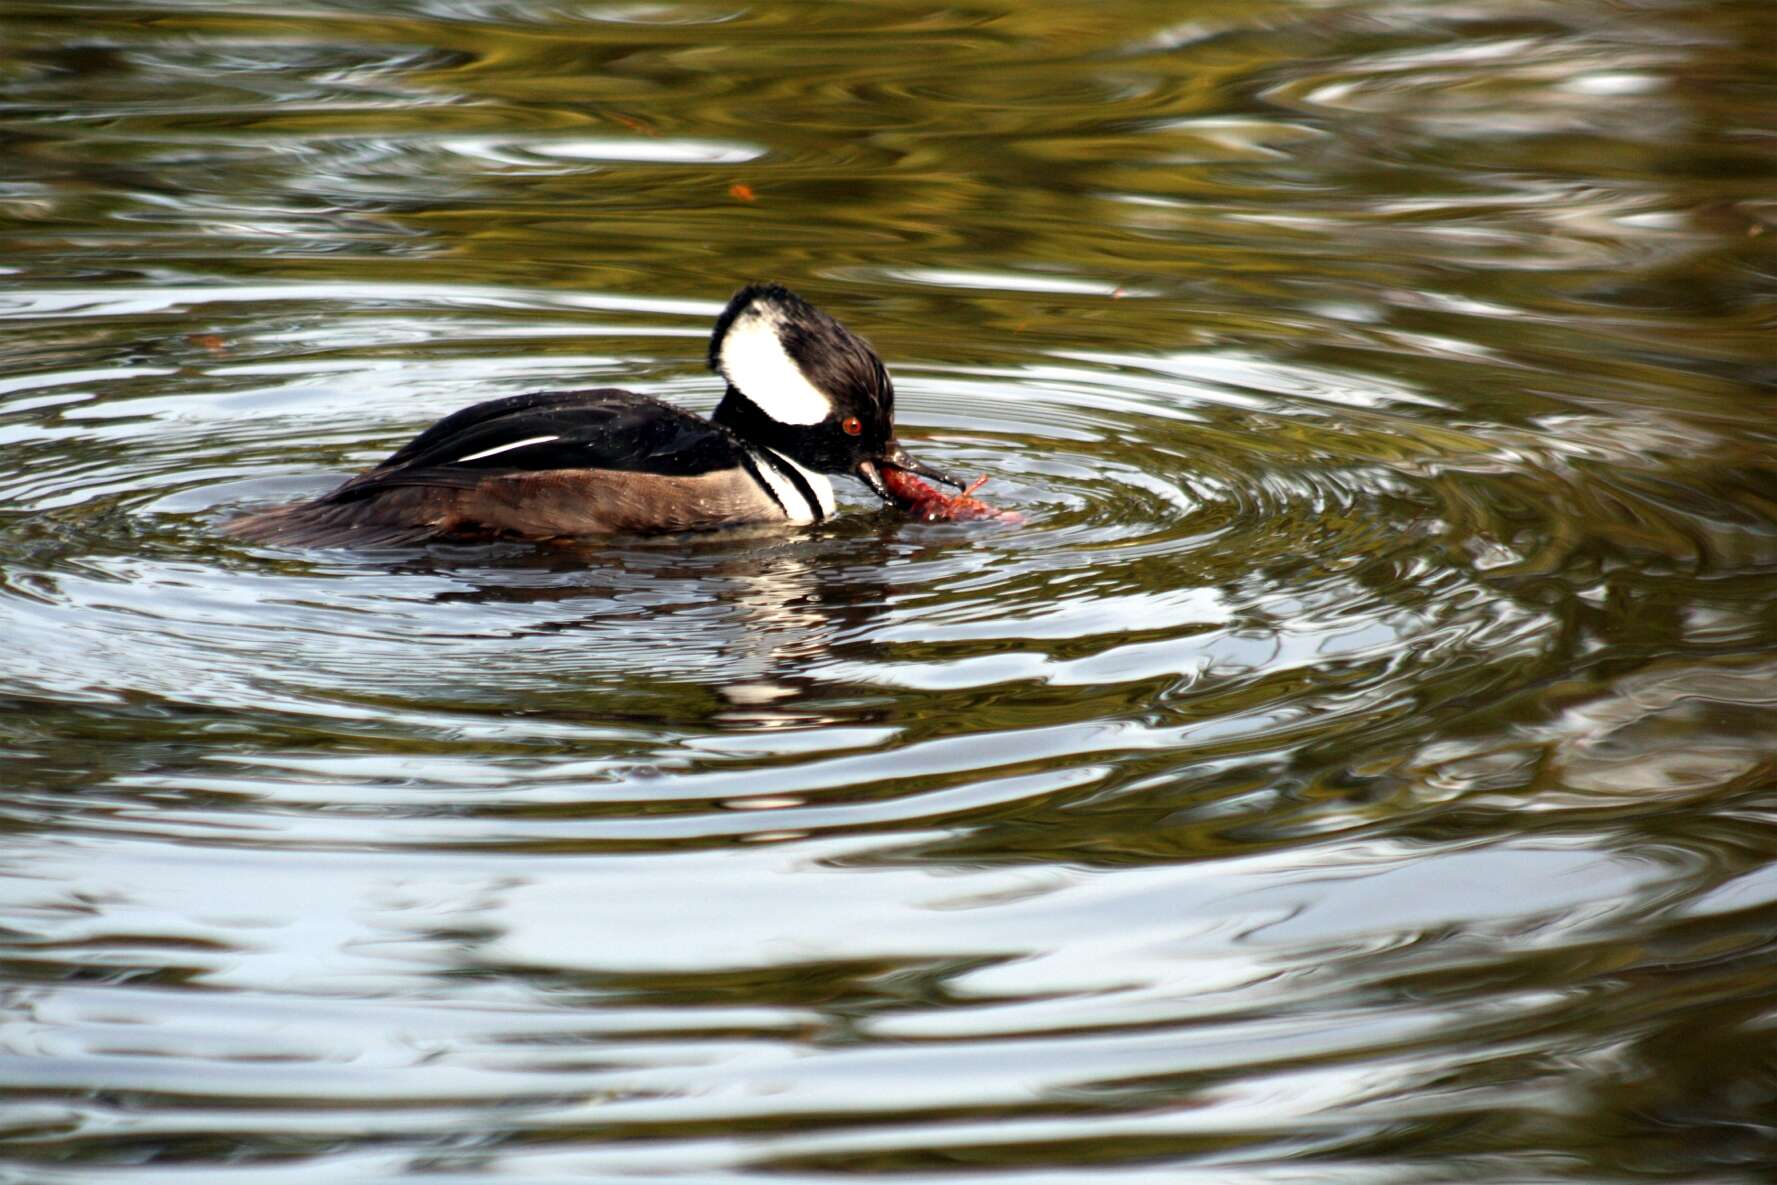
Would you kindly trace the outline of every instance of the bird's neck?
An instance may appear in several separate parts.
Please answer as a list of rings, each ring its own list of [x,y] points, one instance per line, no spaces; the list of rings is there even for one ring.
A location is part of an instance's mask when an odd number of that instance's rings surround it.
[[[711,416],[712,421],[730,429],[743,437],[755,437],[758,428],[766,418],[763,413],[734,386],[729,384],[724,396]]]

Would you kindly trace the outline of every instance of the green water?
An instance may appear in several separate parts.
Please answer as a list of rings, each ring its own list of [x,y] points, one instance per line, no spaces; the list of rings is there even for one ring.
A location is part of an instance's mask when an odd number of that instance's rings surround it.
[[[549,0],[11,0],[0,11],[0,1121],[0,1182],[45,1185],[667,1181],[1075,1183],[1766,1182],[1777,1162],[1777,350],[1777,7],[1672,0],[623,4]],[[873,341],[895,374],[901,436],[927,462],[972,474],[1025,524],[916,525],[848,483],[839,521],[776,535],[352,554],[249,547],[216,529],[240,509],[320,492],[460,405],[548,386],[623,385],[709,411],[704,339],[728,294],[757,277],[784,281]]]

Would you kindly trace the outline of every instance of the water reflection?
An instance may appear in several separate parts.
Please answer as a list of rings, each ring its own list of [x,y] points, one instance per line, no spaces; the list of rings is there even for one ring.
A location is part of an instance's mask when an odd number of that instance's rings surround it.
[[[1734,3],[1253,3],[752,5],[310,0],[272,10],[25,0],[0,10],[0,322],[0,554],[1,915],[0,1181],[739,1179],[1290,1181],[1765,1179],[1771,1161],[1773,655],[1770,386],[1769,12]],[[459,405],[528,389],[624,384],[708,411],[703,338],[726,293],[757,276],[787,281],[867,333],[895,370],[903,433],[935,465],[981,473],[1025,525],[926,526],[877,512],[859,490],[841,519],[808,532],[535,549],[328,553],[242,547],[214,529],[239,507],[316,493]]]
[[[760,704],[798,695],[810,669],[823,664],[840,638],[869,632],[891,597],[883,542],[858,536],[850,543],[809,546],[797,531],[763,529],[699,537],[611,543],[592,541],[559,547],[541,563],[535,549],[514,547],[505,568],[485,569],[486,548],[434,549],[398,570],[414,573],[447,573],[459,578],[433,598],[438,605],[562,607],[560,615],[528,616],[519,632],[526,636],[570,635],[574,644],[595,649],[602,661],[630,672],[632,681],[663,676],[707,681],[734,704]],[[478,565],[467,569],[449,563],[453,551],[458,562]]]

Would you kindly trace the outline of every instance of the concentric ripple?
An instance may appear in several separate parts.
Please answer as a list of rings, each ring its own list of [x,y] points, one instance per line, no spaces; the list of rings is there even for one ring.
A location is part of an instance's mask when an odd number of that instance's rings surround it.
[[[1093,357],[962,373],[901,369],[901,435],[946,469],[990,473],[995,501],[1025,514],[1026,524],[919,525],[855,497],[848,515],[822,530],[586,544],[571,553],[444,547],[394,554],[264,551],[226,541],[215,526],[243,506],[316,492],[460,401],[547,383],[548,373],[506,374],[495,387],[434,381],[425,368],[301,371],[271,361],[283,348],[249,305],[226,346],[174,342],[158,365],[40,376],[15,383],[11,446],[31,462],[6,487],[6,550],[33,561],[8,575],[8,612],[19,635],[37,639],[8,673],[8,692],[229,717],[226,727],[319,733],[296,747],[145,777],[284,805],[283,841],[338,842],[329,767],[355,786],[361,767],[313,747],[423,736],[437,751],[410,760],[401,793],[374,831],[379,844],[556,844],[569,837],[671,846],[687,838],[944,824],[1028,795],[1118,794],[1145,783],[1156,751],[1174,768],[1318,745],[1368,747],[1439,716],[1427,689],[1462,705],[1566,660],[1550,609],[1504,589],[1489,572],[1562,526],[1526,517],[1515,487],[1527,482],[1572,502],[1559,473],[1523,470],[1483,435],[1420,427],[1416,399],[1373,389],[1362,412],[1335,407],[1326,376],[1231,354],[1178,360]],[[465,376],[493,371],[502,327],[452,311],[479,305],[523,310],[527,295],[439,290],[408,295],[434,324],[427,347]],[[564,358],[581,382],[619,373],[626,345],[682,336],[693,358],[714,303],[590,330],[614,355]],[[648,387],[707,410],[711,384],[685,363]],[[762,748],[686,727],[712,713],[773,740]],[[485,789],[442,821],[417,805],[449,803],[466,783]],[[92,821],[93,827],[154,830],[156,811]],[[527,333],[550,333],[547,307],[531,308]],[[583,820],[533,811],[566,798]],[[159,393],[175,373],[191,388],[174,399]],[[896,719],[913,696],[923,705],[918,722]]]

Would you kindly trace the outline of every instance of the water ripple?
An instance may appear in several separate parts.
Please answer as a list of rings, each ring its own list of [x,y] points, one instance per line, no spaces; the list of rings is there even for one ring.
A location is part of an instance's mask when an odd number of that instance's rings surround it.
[[[0,836],[0,1179],[6,1182],[680,1180],[1114,1182],[1755,1181],[1774,1158],[1770,1135],[1777,548],[1770,365],[1769,22],[1756,6],[1646,2],[1129,6],[308,0],[264,6],[18,0],[0,7],[0,324],[0,637]],[[526,547],[309,552],[241,546],[216,528],[242,507],[314,494],[469,401],[538,388],[622,384],[709,411],[703,341],[726,294],[749,278],[781,278],[869,335],[894,369],[901,433],[924,458],[972,474],[1023,523],[915,524],[846,489],[843,516],[812,531]]]

